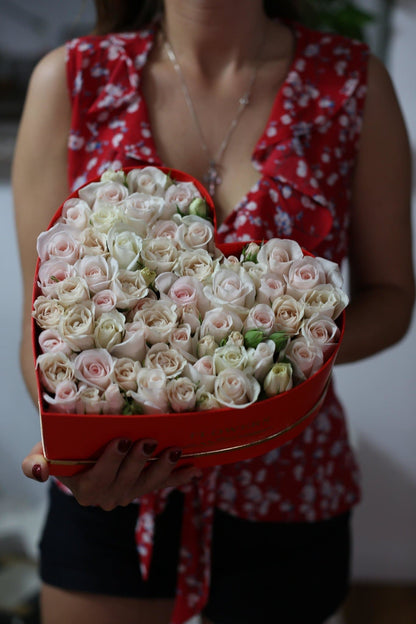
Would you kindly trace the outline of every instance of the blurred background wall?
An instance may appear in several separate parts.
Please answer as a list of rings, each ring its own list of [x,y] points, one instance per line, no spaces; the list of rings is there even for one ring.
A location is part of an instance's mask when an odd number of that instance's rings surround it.
[[[336,372],[338,390],[349,414],[350,430],[362,466],[364,499],[355,514],[354,577],[361,580],[416,582],[416,331],[414,323],[406,338],[394,348],[358,364],[339,366]],[[46,52],[76,34],[87,32],[93,21],[92,0],[88,1],[80,18],[81,0],[66,2],[54,0],[0,0],[0,201],[2,220],[0,231],[0,247],[3,290],[0,309],[0,398],[1,412],[0,445],[0,529],[2,504],[10,501],[29,515],[42,508],[46,488],[24,479],[20,471],[20,460],[39,438],[39,425],[37,413],[24,388],[18,365],[18,348],[20,328],[21,286],[9,180],[11,155],[18,121],[29,74],[36,60]],[[414,152],[416,152],[416,2],[412,0],[361,0],[360,5],[378,15],[377,22],[368,29],[368,37],[374,51],[383,56],[393,78],[408,127]],[[380,17],[382,9],[390,19],[383,22]],[[385,47],[386,37],[390,37],[389,48]]]

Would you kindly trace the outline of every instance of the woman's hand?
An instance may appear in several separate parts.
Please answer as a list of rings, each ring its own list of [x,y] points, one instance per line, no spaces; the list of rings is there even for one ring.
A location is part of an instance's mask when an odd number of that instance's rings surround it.
[[[158,459],[148,464],[148,460],[158,444],[153,440],[141,440],[132,444],[130,440],[116,439],[109,443],[100,457],[92,468],[70,477],[62,477],[58,479],[69,488],[79,503],[84,506],[93,505],[109,511],[118,506],[126,506],[136,498],[165,487],[178,487],[187,483],[194,478],[200,478],[201,472],[198,468],[191,466],[176,468],[182,452],[177,448],[170,448],[163,451]],[[42,452],[42,446],[39,442],[22,462],[23,473],[28,477],[43,482],[49,478],[48,464]]]

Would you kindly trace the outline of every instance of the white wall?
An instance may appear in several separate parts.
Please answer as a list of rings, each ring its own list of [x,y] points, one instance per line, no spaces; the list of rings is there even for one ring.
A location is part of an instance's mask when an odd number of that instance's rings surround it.
[[[363,473],[364,499],[355,514],[355,535],[354,574],[355,578],[416,581],[416,380],[415,375],[416,329],[414,324],[407,337],[398,345],[384,353],[357,364],[338,367],[336,377],[340,394],[349,414],[352,436],[356,445]],[[39,436],[37,415],[23,387],[18,365],[18,345],[20,329],[21,286],[9,186],[0,184],[0,204],[2,212],[2,227],[0,231],[0,251],[3,270],[3,291],[0,328],[0,389],[1,409],[0,462],[0,495],[35,501],[44,496],[44,488],[23,478],[20,472],[20,460]],[[403,108],[414,150],[416,149],[416,74],[414,64],[416,56],[416,7],[413,0],[401,0],[395,13],[393,42],[389,65]],[[54,6],[59,3],[43,1],[36,4]],[[60,3],[73,6],[78,3]]]
[[[386,579],[416,581],[416,340],[416,328],[414,322],[408,334],[400,344],[385,352],[360,363],[343,366],[337,369],[338,388],[349,415],[352,435],[356,445],[363,476],[363,503],[356,509],[355,520],[354,573],[357,578]],[[416,153],[416,72],[414,63],[416,56],[416,3],[412,0],[399,0],[395,12],[388,66],[397,90],[408,128],[414,153]],[[413,208],[416,206],[416,175],[414,181]],[[413,223],[415,237],[416,229]]]

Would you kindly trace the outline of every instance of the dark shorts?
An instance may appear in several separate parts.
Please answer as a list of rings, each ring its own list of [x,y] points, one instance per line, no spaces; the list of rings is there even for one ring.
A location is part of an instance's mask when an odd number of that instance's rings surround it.
[[[256,523],[236,518],[216,509],[215,514],[212,553],[212,575],[209,601],[204,611],[207,617],[217,624],[257,624],[263,621],[282,624],[320,624],[335,611],[344,599],[348,590],[350,549],[350,513],[315,523]],[[183,499],[179,492],[172,492],[165,510],[156,520],[154,551],[148,581],[144,582],[141,577],[133,532],[137,518],[137,505],[132,505],[109,512],[93,507],[82,507],[53,484],[50,491],[51,502],[40,546],[41,551],[40,570],[42,580],[47,584],[64,589],[124,597],[149,598],[174,598],[175,592]]]

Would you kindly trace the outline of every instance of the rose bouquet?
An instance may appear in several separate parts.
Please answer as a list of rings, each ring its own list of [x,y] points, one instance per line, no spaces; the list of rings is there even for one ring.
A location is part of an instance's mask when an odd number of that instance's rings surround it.
[[[134,424],[137,437],[151,435],[160,440],[160,426],[167,443],[180,443],[190,455],[219,455],[218,442],[238,442],[237,447],[248,447],[263,431],[269,439],[289,426],[285,417],[268,425],[242,421],[241,414],[248,414],[260,400],[276,409],[278,399],[292,394],[316,378],[313,392],[307,391],[297,410],[290,410],[305,426],[322,397],[342,334],[341,314],[347,303],[338,266],[327,260],[311,256],[292,240],[274,239],[261,243],[215,246],[215,217],[211,200],[202,186],[184,173],[152,167],[105,172],[100,179],[85,185],[64,202],[48,229],[37,238],[38,262],[35,284],[33,310],[34,343],[44,442],[46,448],[49,434],[54,441],[69,426],[72,448],[56,451],[58,460],[76,461],[94,456],[109,437],[124,434],[126,425]],[[80,448],[80,438],[92,440],[94,446]],[[50,442],[47,457],[54,453],[55,442]],[[220,434],[213,417],[220,415]],[[225,461],[217,456],[211,463]]]

